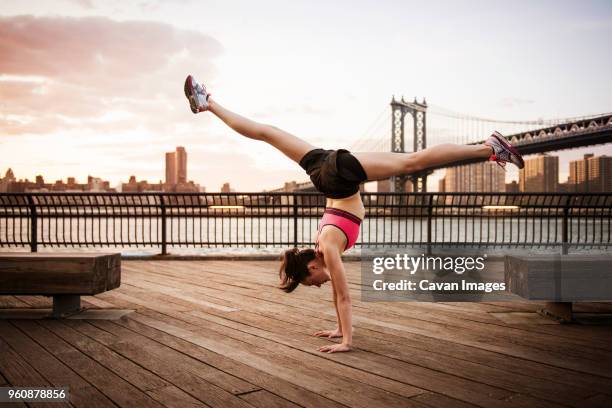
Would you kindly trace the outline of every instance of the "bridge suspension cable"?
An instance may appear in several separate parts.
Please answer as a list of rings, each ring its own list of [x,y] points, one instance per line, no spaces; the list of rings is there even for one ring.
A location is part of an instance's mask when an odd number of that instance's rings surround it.
[[[348,149],[352,151],[390,151],[391,119],[391,110],[389,106],[386,106],[376,117],[368,127],[364,134],[355,141]],[[387,143],[387,150],[384,150]]]

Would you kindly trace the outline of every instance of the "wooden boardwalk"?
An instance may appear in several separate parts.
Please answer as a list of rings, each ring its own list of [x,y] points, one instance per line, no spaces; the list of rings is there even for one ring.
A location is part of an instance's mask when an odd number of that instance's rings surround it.
[[[277,290],[277,261],[124,261],[121,288],[93,297],[83,297],[87,307],[134,309],[132,313],[118,320],[0,320],[0,386],[14,385],[69,386],[72,406],[89,407],[331,407],[608,407],[612,406],[612,326],[560,325],[541,320],[533,313],[539,303],[380,303],[360,302],[360,265],[356,262],[346,264],[353,298],[356,350],[350,353],[322,354],[316,348],[331,341],[311,336],[315,330],[333,328],[335,320],[330,288],[301,287],[290,295]],[[4,296],[0,298],[0,308],[50,307],[50,300],[44,297]],[[577,311],[612,313],[612,304],[579,304]],[[30,404],[48,408],[54,404]]]

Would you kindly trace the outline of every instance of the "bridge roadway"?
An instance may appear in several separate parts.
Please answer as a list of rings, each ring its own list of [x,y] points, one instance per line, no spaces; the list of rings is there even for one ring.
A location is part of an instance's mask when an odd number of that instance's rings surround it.
[[[567,149],[608,143],[612,142],[612,115],[604,115],[599,117],[579,120],[545,128],[528,131],[510,135],[506,135],[510,141],[518,150],[523,155],[542,153]],[[427,170],[430,172],[437,169],[460,165],[475,163],[483,160],[477,159],[456,162],[450,165],[437,166]],[[469,144],[480,144],[485,141],[480,141]]]

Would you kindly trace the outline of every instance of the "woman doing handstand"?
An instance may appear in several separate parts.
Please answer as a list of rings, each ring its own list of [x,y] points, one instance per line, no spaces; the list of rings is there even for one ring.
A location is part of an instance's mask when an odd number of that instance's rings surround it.
[[[522,157],[499,132],[494,132],[484,144],[474,145],[440,144],[414,153],[374,152],[350,152],[344,149],[328,150],[317,148],[303,140],[276,127],[256,122],[228,110],[212,99],[204,86],[198,83],[190,74],[185,81],[185,92],[193,113],[210,111],[235,131],[246,137],[268,143],[297,163],[306,171],[314,185],[326,198],[326,207],[318,228],[317,238],[314,249],[290,249],[283,252],[280,273],[280,288],[290,293],[300,284],[317,287],[331,280],[338,324],[336,329],[315,332],[314,336],[342,337],[342,343],[323,346],[318,350],[326,353],[348,351],[352,348],[352,311],[348,284],[340,255],[355,244],[365,212],[358,186],[363,182],[385,179],[395,175],[418,173],[428,168],[467,159],[485,159],[494,160],[503,167],[509,161],[520,168],[524,166]]]

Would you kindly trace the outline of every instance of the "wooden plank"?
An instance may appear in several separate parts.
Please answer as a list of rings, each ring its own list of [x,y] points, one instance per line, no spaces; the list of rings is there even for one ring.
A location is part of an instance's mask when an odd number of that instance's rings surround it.
[[[22,321],[13,321],[13,323],[63,363],[69,367],[102,392],[118,405],[129,407],[136,406],[163,407],[157,402],[134,386],[70,345],[56,335],[34,321]]]
[[[582,407],[587,408],[608,408],[612,406],[612,397],[609,395],[602,394],[598,394],[584,401]]]
[[[299,408],[299,406],[293,403],[271,393],[265,390],[256,391],[240,395],[240,398],[246,401],[250,404],[256,407],[263,408]]]
[[[149,354],[144,350],[140,350],[140,344],[133,348],[139,351],[143,358],[132,362],[128,355],[121,355],[103,346],[96,341],[68,327],[60,321],[46,321],[45,326],[92,358],[99,362],[159,402],[166,406],[170,405],[179,407],[188,406],[214,406],[231,407],[236,405],[225,399],[218,405],[214,404],[216,390],[204,381],[194,381],[190,374],[197,374],[197,370],[186,370],[175,361],[169,360],[160,363],[167,367],[171,367],[170,371],[186,371],[184,376],[173,379],[182,386],[190,382],[195,384],[194,388],[204,397],[209,405],[204,404],[165,380],[147,370],[152,364],[152,360],[158,361],[156,354]],[[90,326],[83,322],[73,324],[77,327]],[[112,343],[119,341],[124,343],[126,339],[115,338]],[[144,363],[142,368],[138,363]],[[108,336],[104,338],[108,341]]]
[[[543,401],[524,394],[515,394],[505,399],[505,400],[510,403],[515,407],[520,408],[556,408],[560,406],[566,406],[560,404]],[[581,401],[581,404],[577,406],[580,408],[585,408]]]
[[[13,295],[20,294],[42,295],[49,294],[97,294],[118,287],[120,282],[121,254],[61,254],[24,254],[0,253],[0,293]]]
[[[413,400],[429,407],[440,408],[472,408],[477,406],[472,404],[452,398],[446,396],[441,394],[428,392],[417,396],[413,397]]]
[[[0,339],[0,371],[6,378],[11,385],[15,387],[49,387],[52,385],[45,379],[25,361],[2,339]],[[29,402],[29,406],[34,408],[53,407],[51,408],[71,406],[70,403],[48,402],[41,402],[35,403]],[[5,406],[27,406],[23,403],[6,403]]]
[[[116,405],[104,395],[72,370],[65,365],[53,355],[8,322],[4,321],[0,321],[0,341],[11,346],[19,356],[29,364],[32,372],[37,372],[49,380],[51,385],[56,387],[67,386],[70,388],[70,403],[77,407],[96,407],[94,408],[116,407]],[[11,381],[12,385],[19,385],[22,383],[15,383]],[[37,384],[33,382],[30,382],[30,387]],[[4,364],[0,364],[1,371]]]
[[[170,385],[165,387],[148,391],[147,394],[164,405],[166,408],[207,408],[209,406],[196,399],[189,394],[177,387],[172,385]]]
[[[167,382],[141,367],[125,357],[118,354],[97,342],[68,327],[58,320],[43,320],[38,323],[87,356],[112,371],[125,380],[143,391],[147,391],[169,385]]]
[[[0,296],[0,309],[21,308],[31,307],[30,306],[30,305],[22,300],[14,296],[8,296],[4,295],[6,296]]]
[[[193,383],[193,387],[198,387],[209,393],[218,393],[220,397],[230,397],[216,388],[222,389],[229,393],[238,394],[253,391],[260,388],[215,368],[203,362],[175,351],[152,340],[103,321],[91,321],[89,322],[64,322],[68,325],[91,338],[122,354],[131,360],[155,373],[159,376],[174,384]],[[196,381],[191,378],[195,376],[200,380]],[[112,337],[108,336],[112,333]]]
[[[302,406],[313,406],[325,408],[339,408],[339,404],[286,381],[282,379],[201,347],[189,342],[131,319],[124,319],[114,322],[104,322],[106,331],[129,330],[135,335],[154,340],[170,348],[211,365],[232,375],[238,377]],[[110,325],[117,325],[117,329],[113,330]]]
[[[53,298],[49,296],[31,296],[23,295],[18,297],[19,299],[33,308],[52,308],[53,302]]]

